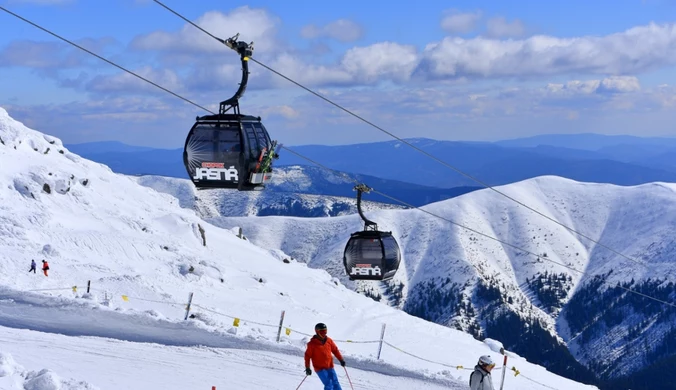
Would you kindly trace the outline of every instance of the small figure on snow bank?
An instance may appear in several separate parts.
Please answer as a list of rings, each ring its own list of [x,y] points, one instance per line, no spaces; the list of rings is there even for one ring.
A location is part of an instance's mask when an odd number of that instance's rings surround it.
[[[43,260],[42,261],[43,264],[42,269],[43,271],[45,276],[48,276],[49,265],[47,261]]]
[[[489,355],[484,355],[480,357],[475,369],[470,376],[470,390],[494,390],[492,382],[492,378],[490,373],[495,366],[495,364],[492,359]]]
[[[29,271],[28,271],[29,273],[32,272],[35,274],[36,272],[36,263],[34,259],[32,259],[31,262],[31,267]]]
[[[342,390],[335,372],[332,353],[340,362],[341,366],[345,367],[345,362],[341,354],[333,340],[327,336],[327,329],[326,325],[322,323],[318,323],[315,327],[315,334],[308,343],[304,357],[306,370],[305,368],[306,375],[311,375],[312,371],[310,368],[310,360],[312,360],[312,366],[320,379],[324,385],[324,390]]]

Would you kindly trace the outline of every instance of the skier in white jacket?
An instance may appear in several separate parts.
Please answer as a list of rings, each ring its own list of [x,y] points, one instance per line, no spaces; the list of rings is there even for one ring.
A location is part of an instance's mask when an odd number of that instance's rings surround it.
[[[492,382],[492,378],[490,373],[495,366],[495,364],[492,359],[489,355],[484,355],[480,357],[475,369],[470,376],[470,390],[494,390]]]

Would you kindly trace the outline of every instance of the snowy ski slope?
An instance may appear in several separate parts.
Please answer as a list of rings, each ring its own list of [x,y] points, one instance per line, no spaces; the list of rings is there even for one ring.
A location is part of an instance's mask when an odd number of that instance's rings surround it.
[[[0,109],[0,320],[2,388],[58,389],[59,376],[71,384],[65,389],[166,389],[204,388],[289,389],[303,379],[302,351],[315,322],[325,322],[345,355],[355,388],[465,388],[470,371],[455,366],[472,367],[479,355],[490,354],[499,361],[499,353],[466,334],[413,317],[352,292],[327,273],[295,261],[283,262],[288,256],[277,250],[265,250],[235,236],[232,230],[218,228],[199,219],[193,211],[181,208],[175,198],[142,186],[130,178],[112,173],[107,167],[84,159],[67,151],[59,140],[27,128]],[[515,366],[522,375],[507,375],[506,388],[542,389],[538,382],[565,389],[591,388],[552,374],[510,353],[509,367]],[[50,261],[49,277],[27,272],[31,258]],[[45,384],[28,387],[26,374],[47,368]],[[376,359],[378,344],[345,341],[378,341],[383,322],[387,324],[381,360]],[[285,310],[284,326],[293,329],[288,335],[283,330],[279,344],[276,340],[281,310]],[[183,321],[188,294],[194,293],[191,312],[197,317]],[[305,380],[309,389],[320,386],[315,375]],[[338,370],[344,389],[349,387],[344,372]],[[85,293],[87,281],[91,281],[91,294]],[[250,218],[266,225],[269,219]],[[10,355],[21,368],[13,368]],[[235,327],[233,317],[241,319]]]

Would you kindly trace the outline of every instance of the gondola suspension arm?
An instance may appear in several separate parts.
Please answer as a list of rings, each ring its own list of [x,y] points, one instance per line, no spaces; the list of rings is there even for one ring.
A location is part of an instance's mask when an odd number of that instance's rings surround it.
[[[242,71],[242,77],[238,89],[232,97],[221,102],[219,112],[220,114],[224,114],[232,107],[235,114],[240,114],[239,105],[239,98],[241,98],[245,91],[247,86],[249,73],[248,66],[248,60],[253,54],[253,42],[248,44],[242,41],[237,41],[239,33],[234,36],[225,40],[215,37],[214,38],[239,54],[241,59]]]
[[[357,206],[358,212],[361,218],[364,222],[364,231],[370,230],[377,231],[377,224],[371,220],[367,219],[363,213],[361,206],[361,202],[362,192],[366,192],[367,193],[371,191],[371,188],[364,184],[357,184],[354,188],[357,192]]]

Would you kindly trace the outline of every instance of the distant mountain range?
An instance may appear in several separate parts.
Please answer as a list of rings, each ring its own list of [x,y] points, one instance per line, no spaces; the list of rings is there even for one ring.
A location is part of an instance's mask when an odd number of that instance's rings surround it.
[[[659,181],[676,183],[676,138],[646,138],[630,136],[608,136],[596,134],[572,134],[568,135],[548,135],[494,142],[461,142],[414,138],[407,141],[453,167],[445,166],[399,141],[390,141],[336,146],[314,145],[293,146],[289,148],[334,170],[344,172],[377,189],[417,206],[454,197],[482,187],[480,183],[454,170],[458,169],[488,185],[502,185],[544,175],[554,175],[579,181],[627,185],[635,185]],[[187,178],[182,159],[182,149],[156,149],[127,145],[117,142],[97,142],[83,144],[65,145],[70,150],[88,159],[108,165],[113,171],[130,175],[154,175]],[[338,196],[353,196],[349,180],[336,182],[321,178],[337,175],[321,169],[283,149],[275,166],[306,166],[308,175],[313,177],[311,186],[296,182],[283,169],[277,172],[289,180],[271,185],[269,190]],[[393,201],[374,196],[373,200],[391,203]]]
[[[461,197],[424,206],[423,210],[475,230],[467,230],[418,210],[383,210],[371,212],[369,216],[382,229],[393,232],[402,250],[402,263],[392,281],[375,284],[371,282],[350,282],[340,261],[347,237],[360,224],[356,215],[309,219],[266,217],[264,224],[257,218],[234,218],[202,216],[210,223],[229,229],[240,227],[253,244],[270,249],[279,249],[315,268],[325,269],[345,284],[373,298],[430,321],[459,329],[477,336],[500,340],[506,348],[559,374],[586,383],[596,383],[603,389],[673,389],[674,379],[664,374],[665,368],[676,361],[676,309],[668,305],[676,300],[675,270],[676,248],[672,210],[676,212],[676,185],[655,183],[632,187],[582,183],[551,176],[501,186],[500,191],[543,212],[554,220],[575,228],[581,235],[575,234],[489,190],[476,191]],[[599,239],[602,243],[635,261],[630,261],[586,239],[582,235]],[[492,235],[522,248],[518,249],[490,240],[476,232]],[[666,304],[645,297],[654,297]]]
[[[627,135],[606,135],[591,133],[581,133],[577,134],[547,134],[515,139],[496,141],[496,145],[508,147],[534,147],[542,145],[554,146],[572,149],[576,149],[592,151],[598,151],[602,149],[620,145],[649,146],[664,146],[676,148],[676,138],[658,137],[642,137]]]
[[[482,188],[475,185],[446,188],[441,188],[360,174],[328,171],[313,165],[309,166],[292,165],[294,166],[280,166],[276,170],[271,183],[267,185],[266,191],[273,193],[292,193],[354,198],[356,193],[353,189],[355,183],[345,176],[369,185],[373,188],[414,206],[418,206],[455,197]],[[106,165],[116,173],[137,176],[161,176],[188,179],[182,159],[183,149],[152,149],[127,145],[117,142],[99,142],[67,146],[71,151],[83,157]],[[402,204],[375,193],[370,193],[364,197],[370,201],[385,203]]]
[[[579,181],[605,183],[621,185],[634,185],[657,181],[676,182],[676,158],[676,148],[657,141],[651,144],[642,141],[640,147],[632,144],[607,145],[598,150],[574,149],[559,145],[539,144],[527,147],[523,146],[505,146],[495,143],[440,141],[419,138],[406,141],[452,166],[452,169],[398,141],[392,141],[351,145],[329,146],[311,145],[291,147],[294,151],[320,162],[330,168],[348,172],[357,172],[378,177],[437,187],[449,187],[479,185],[476,181],[457,172],[453,167],[489,185],[501,185],[545,175],[555,175]],[[294,155],[287,153],[280,157],[279,165],[292,164],[304,165],[308,163]]]

